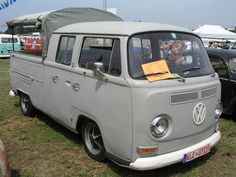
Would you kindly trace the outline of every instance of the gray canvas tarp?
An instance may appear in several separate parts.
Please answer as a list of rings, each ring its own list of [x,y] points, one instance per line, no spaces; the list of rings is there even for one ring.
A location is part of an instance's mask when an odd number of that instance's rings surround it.
[[[51,36],[54,31],[63,26],[75,23],[83,22],[102,21],[119,21],[123,20],[119,17],[109,12],[97,9],[89,8],[66,8],[64,9],[34,14],[21,16],[7,22],[7,24],[9,28],[13,28],[20,25],[25,26],[33,25],[39,28],[41,28],[41,38],[43,49],[43,54],[44,58],[46,56],[49,42]]]

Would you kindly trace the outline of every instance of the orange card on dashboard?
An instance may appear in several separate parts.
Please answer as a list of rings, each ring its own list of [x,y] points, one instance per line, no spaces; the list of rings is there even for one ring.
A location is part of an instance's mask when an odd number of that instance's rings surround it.
[[[142,65],[142,70],[143,68],[144,73],[149,81],[152,82],[165,79],[172,78],[173,76],[170,72],[170,71],[167,64],[165,60],[159,60],[161,61],[157,61],[145,64]]]

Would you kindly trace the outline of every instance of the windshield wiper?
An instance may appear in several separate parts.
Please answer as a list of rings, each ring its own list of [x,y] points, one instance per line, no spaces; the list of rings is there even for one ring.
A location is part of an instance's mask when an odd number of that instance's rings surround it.
[[[190,68],[182,71],[182,72],[186,72],[191,71],[202,69],[201,67],[192,67],[194,68]]]
[[[159,74],[165,74],[170,72],[165,71],[167,72],[155,72],[147,74],[142,75],[138,77],[135,78],[138,79],[148,76]],[[185,83],[186,79],[178,75],[177,75],[173,78],[165,78],[168,79],[178,79],[179,82],[181,82]]]
[[[169,73],[168,71],[165,71],[161,72],[155,72],[147,74],[142,75],[135,78],[137,79],[149,76],[160,74],[164,74]]]

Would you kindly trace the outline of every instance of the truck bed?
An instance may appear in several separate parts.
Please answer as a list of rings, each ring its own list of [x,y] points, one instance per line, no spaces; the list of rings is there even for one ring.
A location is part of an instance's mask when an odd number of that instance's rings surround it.
[[[43,61],[41,56],[37,56],[18,52],[14,52],[11,56],[10,60],[10,73],[11,87],[15,92],[19,94],[21,92],[25,93],[31,97],[32,103],[36,108],[42,109],[43,107],[42,101],[34,101],[39,99],[43,99],[42,91],[43,89],[43,67],[44,69],[42,62]]]

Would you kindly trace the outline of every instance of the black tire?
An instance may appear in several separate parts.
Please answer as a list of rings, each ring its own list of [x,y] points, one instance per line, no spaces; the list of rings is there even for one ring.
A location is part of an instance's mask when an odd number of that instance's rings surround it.
[[[30,116],[31,117],[35,116],[35,110],[34,106],[33,106],[29,96],[23,93],[22,93],[18,96],[20,96],[20,105],[22,113],[26,116]]]
[[[236,122],[236,108],[235,106],[232,116],[234,121]]]
[[[102,136],[100,131],[99,128],[95,122],[91,121],[87,121],[83,123],[82,134],[84,145],[85,150],[86,152],[91,158],[101,162],[102,161],[104,161],[106,156],[105,155],[106,152],[105,149],[103,142]]]

